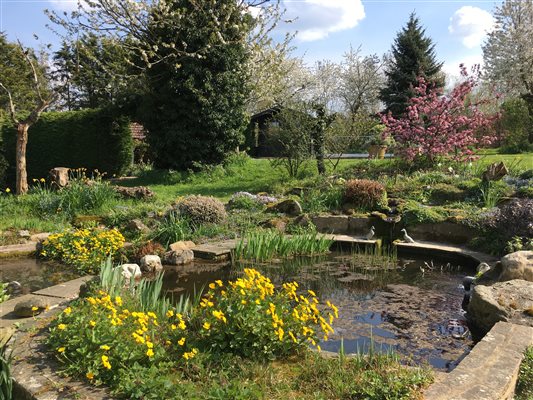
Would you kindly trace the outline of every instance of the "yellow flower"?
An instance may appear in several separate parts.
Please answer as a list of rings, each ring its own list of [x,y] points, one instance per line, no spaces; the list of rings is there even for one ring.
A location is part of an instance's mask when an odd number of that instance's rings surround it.
[[[64,353],[66,349],[64,348],[66,347],[61,347],[56,350],[60,353]]]
[[[210,289],[215,289],[216,286],[215,283],[210,283],[209,286]]]
[[[103,366],[108,369],[111,369],[111,365],[108,360],[110,359],[105,355],[102,355],[101,359],[102,361]]]
[[[186,341],[185,337],[182,337],[178,342],[179,345],[182,346],[185,344],[185,339]]]
[[[101,344],[100,349],[105,350],[105,351],[110,350],[110,346],[106,345],[102,345]]]
[[[11,191],[11,189],[10,188],[6,188],[5,191],[6,193],[10,193]]]
[[[152,349],[150,348],[149,348],[146,353],[147,356],[149,357],[153,357],[154,355],[154,353]]]
[[[44,183],[45,181],[45,179],[44,178],[40,178],[40,182]]]
[[[34,305],[31,309],[33,312],[38,310],[39,308],[35,306]]]
[[[116,296],[115,298],[115,302],[118,306],[122,306],[122,300],[120,296]]]
[[[96,322],[92,320],[89,322],[89,324],[91,327],[95,327],[96,326]]]
[[[94,379],[94,374],[91,372],[87,372],[86,375],[87,379],[91,380]]]
[[[174,316],[174,311],[172,310],[168,310],[166,314],[166,315],[169,319],[170,317]]]
[[[212,325],[208,322],[204,322],[203,327],[205,330],[209,330],[211,326]]]
[[[72,311],[71,307],[68,307],[63,311],[66,315],[70,315]]]
[[[218,286],[222,287],[223,286],[223,282],[220,280],[216,280],[215,282]]]
[[[58,327],[59,330],[65,330],[67,327],[67,325],[65,324],[59,324]]]

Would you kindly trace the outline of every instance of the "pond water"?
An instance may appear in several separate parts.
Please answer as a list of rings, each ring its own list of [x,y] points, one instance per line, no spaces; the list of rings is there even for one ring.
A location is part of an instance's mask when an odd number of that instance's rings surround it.
[[[70,280],[74,279],[80,276],[76,271],[68,267],[52,261],[44,261],[33,258],[17,258],[13,259],[0,259],[0,282],[7,282],[16,281],[21,284],[21,288],[20,292],[15,294],[26,294]]]
[[[323,302],[329,300],[339,307],[339,318],[332,323],[335,330],[328,341],[320,344],[323,350],[338,352],[342,341],[345,353],[367,352],[371,349],[380,352],[394,351],[401,355],[404,362],[415,364],[428,363],[435,368],[443,370],[452,370],[472,347],[473,343],[461,305],[463,298],[462,277],[474,274],[472,269],[442,259],[396,258],[388,259],[381,256],[333,253],[327,256],[316,258],[301,258],[254,265],[248,263],[244,266],[252,266],[265,274],[277,285],[290,281],[298,281],[302,290],[310,289],[316,291]],[[186,267],[165,267],[165,287],[172,296],[177,297],[182,294],[192,294],[216,279],[236,279],[244,265],[215,264],[196,262]]]

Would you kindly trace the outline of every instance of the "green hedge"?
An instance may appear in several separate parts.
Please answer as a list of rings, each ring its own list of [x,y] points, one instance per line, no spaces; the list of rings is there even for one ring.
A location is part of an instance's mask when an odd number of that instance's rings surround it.
[[[60,167],[97,169],[101,172],[106,172],[110,175],[123,173],[132,162],[133,146],[129,124],[129,118],[122,116],[118,116],[110,110],[92,109],[90,110],[43,113],[39,121],[29,129],[29,137],[27,151],[27,166],[29,179],[46,177],[51,168]],[[13,179],[15,172],[15,155],[16,129],[8,121],[4,121],[1,127],[3,153],[9,165],[8,172],[8,178]]]

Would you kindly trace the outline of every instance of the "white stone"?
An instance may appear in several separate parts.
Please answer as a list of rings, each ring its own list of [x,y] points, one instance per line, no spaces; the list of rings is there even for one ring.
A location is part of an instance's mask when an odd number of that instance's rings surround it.
[[[141,269],[140,268],[138,264],[123,264],[122,266],[121,264],[121,269],[122,275],[126,281],[130,281],[132,277],[136,280],[140,279],[142,275]]]
[[[158,272],[163,270],[163,265],[162,265],[160,257],[156,255],[147,255],[141,258],[140,267],[143,272],[150,272],[148,273]]]

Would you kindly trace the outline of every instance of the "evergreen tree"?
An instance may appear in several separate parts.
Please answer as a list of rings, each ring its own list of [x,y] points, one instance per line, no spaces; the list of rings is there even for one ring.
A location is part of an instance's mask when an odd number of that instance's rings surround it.
[[[386,86],[382,89],[380,98],[386,104],[386,110],[391,112],[393,116],[398,117],[404,113],[409,103],[409,99],[415,96],[415,88],[417,84],[417,78],[421,77],[438,87],[444,87],[444,78],[441,72],[442,63],[437,63],[431,38],[425,36],[425,31],[420,25],[419,20],[413,12],[406,26],[398,34],[392,47],[392,57],[389,65],[385,72],[387,79]]]
[[[177,60],[172,57],[166,59],[161,48],[160,60],[147,70],[149,93],[143,108],[143,122],[149,133],[148,137],[156,158],[155,162],[158,167],[181,169],[194,168],[200,164],[218,164],[241,143],[246,125],[245,103],[248,92],[245,70],[248,55],[246,39],[251,27],[251,15],[242,11],[234,0],[213,1],[209,13],[200,13],[189,1],[175,0],[172,5],[180,10],[179,21],[172,21],[167,18],[164,23],[158,23],[155,34],[163,42],[187,43],[188,52],[199,56],[185,56]]]

